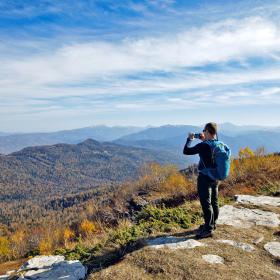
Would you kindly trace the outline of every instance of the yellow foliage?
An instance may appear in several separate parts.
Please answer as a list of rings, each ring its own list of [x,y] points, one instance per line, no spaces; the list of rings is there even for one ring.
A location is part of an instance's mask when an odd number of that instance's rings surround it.
[[[13,252],[13,256],[18,257],[16,256],[21,256],[24,252],[26,248],[26,244],[25,240],[26,236],[25,232],[23,230],[19,229],[20,230],[16,230],[10,237],[10,240],[12,244]]]
[[[235,167],[236,165],[234,160],[231,160],[230,169],[230,175],[232,176],[233,175],[235,171]]]
[[[222,183],[223,185],[223,195],[227,196],[231,196],[238,193],[249,194],[255,194],[262,191],[263,189],[267,189],[268,192],[271,189],[276,189],[279,181],[280,183],[280,156],[276,154],[266,154],[265,149],[262,147],[253,152],[250,148],[246,147],[246,148],[239,150],[239,158],[233,159],[231,163],[231,170],[229,179]],[[272,187],[268,186],[271,185]]]
[[[248,147],[246,147],[244,148],[239,150],[239,157],[240,159],[252,157],[255,155],[253,151]]]
[[[96,227],[95,223],[88,220],[89,219],[84,219],[80,225],[80,231],[82,234],[82,235],[86,236],[91,234],[95,232],[96,231]]]
[[[39,242],[39,250],[40,254],[47,254],[47,255],[52,253],[53,249],[53,241],[52,239],[49,235],[47,236]]]
[[[64,232],[63,228],[59,227],[57,227],[57,228],[53,230],[52,235],[52,239],[56,242],[53,242],[57,244],[61,243],[64,243]]]
[[[0,236],[0,257],[4,257],[5,258],[9,256],[11,251],[10,248],[10,243],[7,237],[3,236]]]
[[[11,240],[14,244],[19,245],[23,243],[25,238],[25,234],[23,230],[18,230],[16,231],[12,234],[10,238]]]
[[[178,193],[181,191],[186,191],[187,189],[187,183],[185,177],[177,172],[175,173],[169,175],[171,176],[168,176],[163,184],[163,186],[162,188],[166,191],[172,192],[174,193]]]
[[[69,241],[75,237],[75,235],[74,231],[73,231],[68,227],[64,229],[64,235],[63,233],[64,237],[64,241]]]
[[[139,184],[140,188],[145,189],[148,191],[153,191],[160,192],[164,189],[166,189],[168,185],[173,186],[180,184],[178,185],[185,185],[185,180],[183,176],[179,173],[176,166],[171,164],[170,164],[163,166],[157,163],[151,163],[144,165],[141,170],[141,175],[138,181],[138,186]]]

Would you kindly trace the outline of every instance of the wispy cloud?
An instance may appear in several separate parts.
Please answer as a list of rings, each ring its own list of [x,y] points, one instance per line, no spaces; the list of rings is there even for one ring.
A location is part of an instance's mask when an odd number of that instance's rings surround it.
[[[269,57],[278,53],[280,44],[279,30],[274,23],[257,18],[251,18],[240,21],[229,21],[217,23],[210,26],[188,30],[183,32],[167,36],[136,39],[126,38],[119,42],[101,42],[97,41],[63,46],[49,52],[45,50],[34,55],[30,53],[23,57],[10,58],[2,57],[1,80],[1,86],[9,84],[18,86],[22,84],[36,87],[43,86],[62,85],[66,83],[82,83],[96,79],[107,79],[113,76],[121,77],[127,74],[148,72],[152,75],[154,71],[180,71],[184,69],[187,75],[189,67],[198,66],[204,66],[211,63],[226,63],[232,60],[242,61],[252,57]]]
[[[98,113],[122,110],[127,112],[136,111],[156,111],[189,108],[200,108],[212,106],[251,106],[261,104],[274,105],[280,103],[279,91],[280,69],[279,61],[280,47],[280,31],[278,21],[268,15],[279,8],[277,2],[255,7],[246,13],[237,11],[234,16],[228,15],[221,16],[221,12],[229,9],[221,5],[198,7],[198,12],[188,7],[178,9],[177,1],[159,1],[123,2],[108,1],[104,7],[97,6],[97,1],[91,1],[87,8],[84,1],[72,3],[86,17],[100,18],[103,10],[104,15],[115,15],[107,26],[100,22],[100,27],[91,25],[85,26],[83,21],[81,28],[77,24],[71,25],[71,30],[75,30],[74,34],[57,32],[57,36],[38,36],[37,24],[42,24],[41,20],[34,22],[35,33],[25,37],[14,38],[2,30],[2,40],[0,40],[0,77],[1,115],[7,117],[12,113],[16,115],[62,112],[74,111],[80,114],[93,110]],[[49,1],[42,1],[39,6],[30,3],[21,10],[14,2],[12,8],[5,11],[1,8],[5,8],[4,2],[0,5],[0,18],[38,18],[51,15],[57,17],[63,15],[62,25],[53,25],[57,31],[70,26],[66,24],[74,10],[63,1],[55,6]],[[162,21],[174,18],[170,23],[170,29],[157,28],[157,33],[147,29],[153,24],[148,20],[158,12]],[[186,21],[186,25],[178,23],[178,15],[194,15],[195,22]],[[211,18],[218,16],[211,24],[198,18],[212,8]],[[134,34],[129,27],[130,23],[143,23],[143,29]],[[111,21],[121,23],[125,28],[115,37],[116,31]],[[125,15],[125,21],[120,20],[121,14]],[[108,31],[97,37],[99,31]],[[87,31],[79,33],[82,28]]]

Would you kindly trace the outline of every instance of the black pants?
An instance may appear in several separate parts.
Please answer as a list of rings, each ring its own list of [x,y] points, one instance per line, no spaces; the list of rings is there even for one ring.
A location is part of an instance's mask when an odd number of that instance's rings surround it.
[[[213,230],[215,224],[218,218],[219,213],[218,198],[218,181],[214,181],[207,176],[200,173],[199,174],[197,180],[197,187],[201,205],[203,212],[205,224],[205,229],[208,230]]]

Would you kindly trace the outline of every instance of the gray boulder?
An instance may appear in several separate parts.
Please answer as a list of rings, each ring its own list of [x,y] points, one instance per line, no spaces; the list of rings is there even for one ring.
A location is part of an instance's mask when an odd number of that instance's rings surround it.
[[[56,280],[60,279],[75,280],[80,280],[85,278],[86,274],[86,268],[82,265],[80,261],[76,260],[70,261],[66,261],[64,256],[37,256],[25,262],[15,274],[21,277],[17,279],[26,279],[49,280]]]
[[[257,209],[250,209],[242,207],[238,208],[231,205],[225,205],[220,208],[220,212],[217,224],[223,225],[221,224],[233,226],[239,228],[249,228],[257,225],[271,227],[277,227],[280,225],[280,221],[278,218],[278,214],[269,211],[265,211]]]
[[[256,205],[259,206],[266,205],[279,207],[280,205],[280,197],[262,196],[241,195],[236,195],[235,198],[237,203],[248,204]]]

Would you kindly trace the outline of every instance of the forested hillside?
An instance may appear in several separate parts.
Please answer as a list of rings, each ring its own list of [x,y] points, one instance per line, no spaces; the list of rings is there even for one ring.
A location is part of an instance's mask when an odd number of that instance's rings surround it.
[[[63,144],[48,146],[30,147],[14,153],[0,156],[0,190],[1,194],[0,203],[0,222],[4,224],[17,223],[23,220],[32,222],[35,219],[43,219],[42,217],[46,216],[45,212],[52,210],[60,211],[86,199],[95,195],[95,188],[105,186],[117,187],[119,183],[133,178],[137,178],[138,174],[139,168],[143,163],[153,161],[163,164],[169,162],[174,162],[172,157],[167,153],[154,152],[140,148],[126,147],[110,143],[100,143],[91,139],[89,139],[77,145]]]

